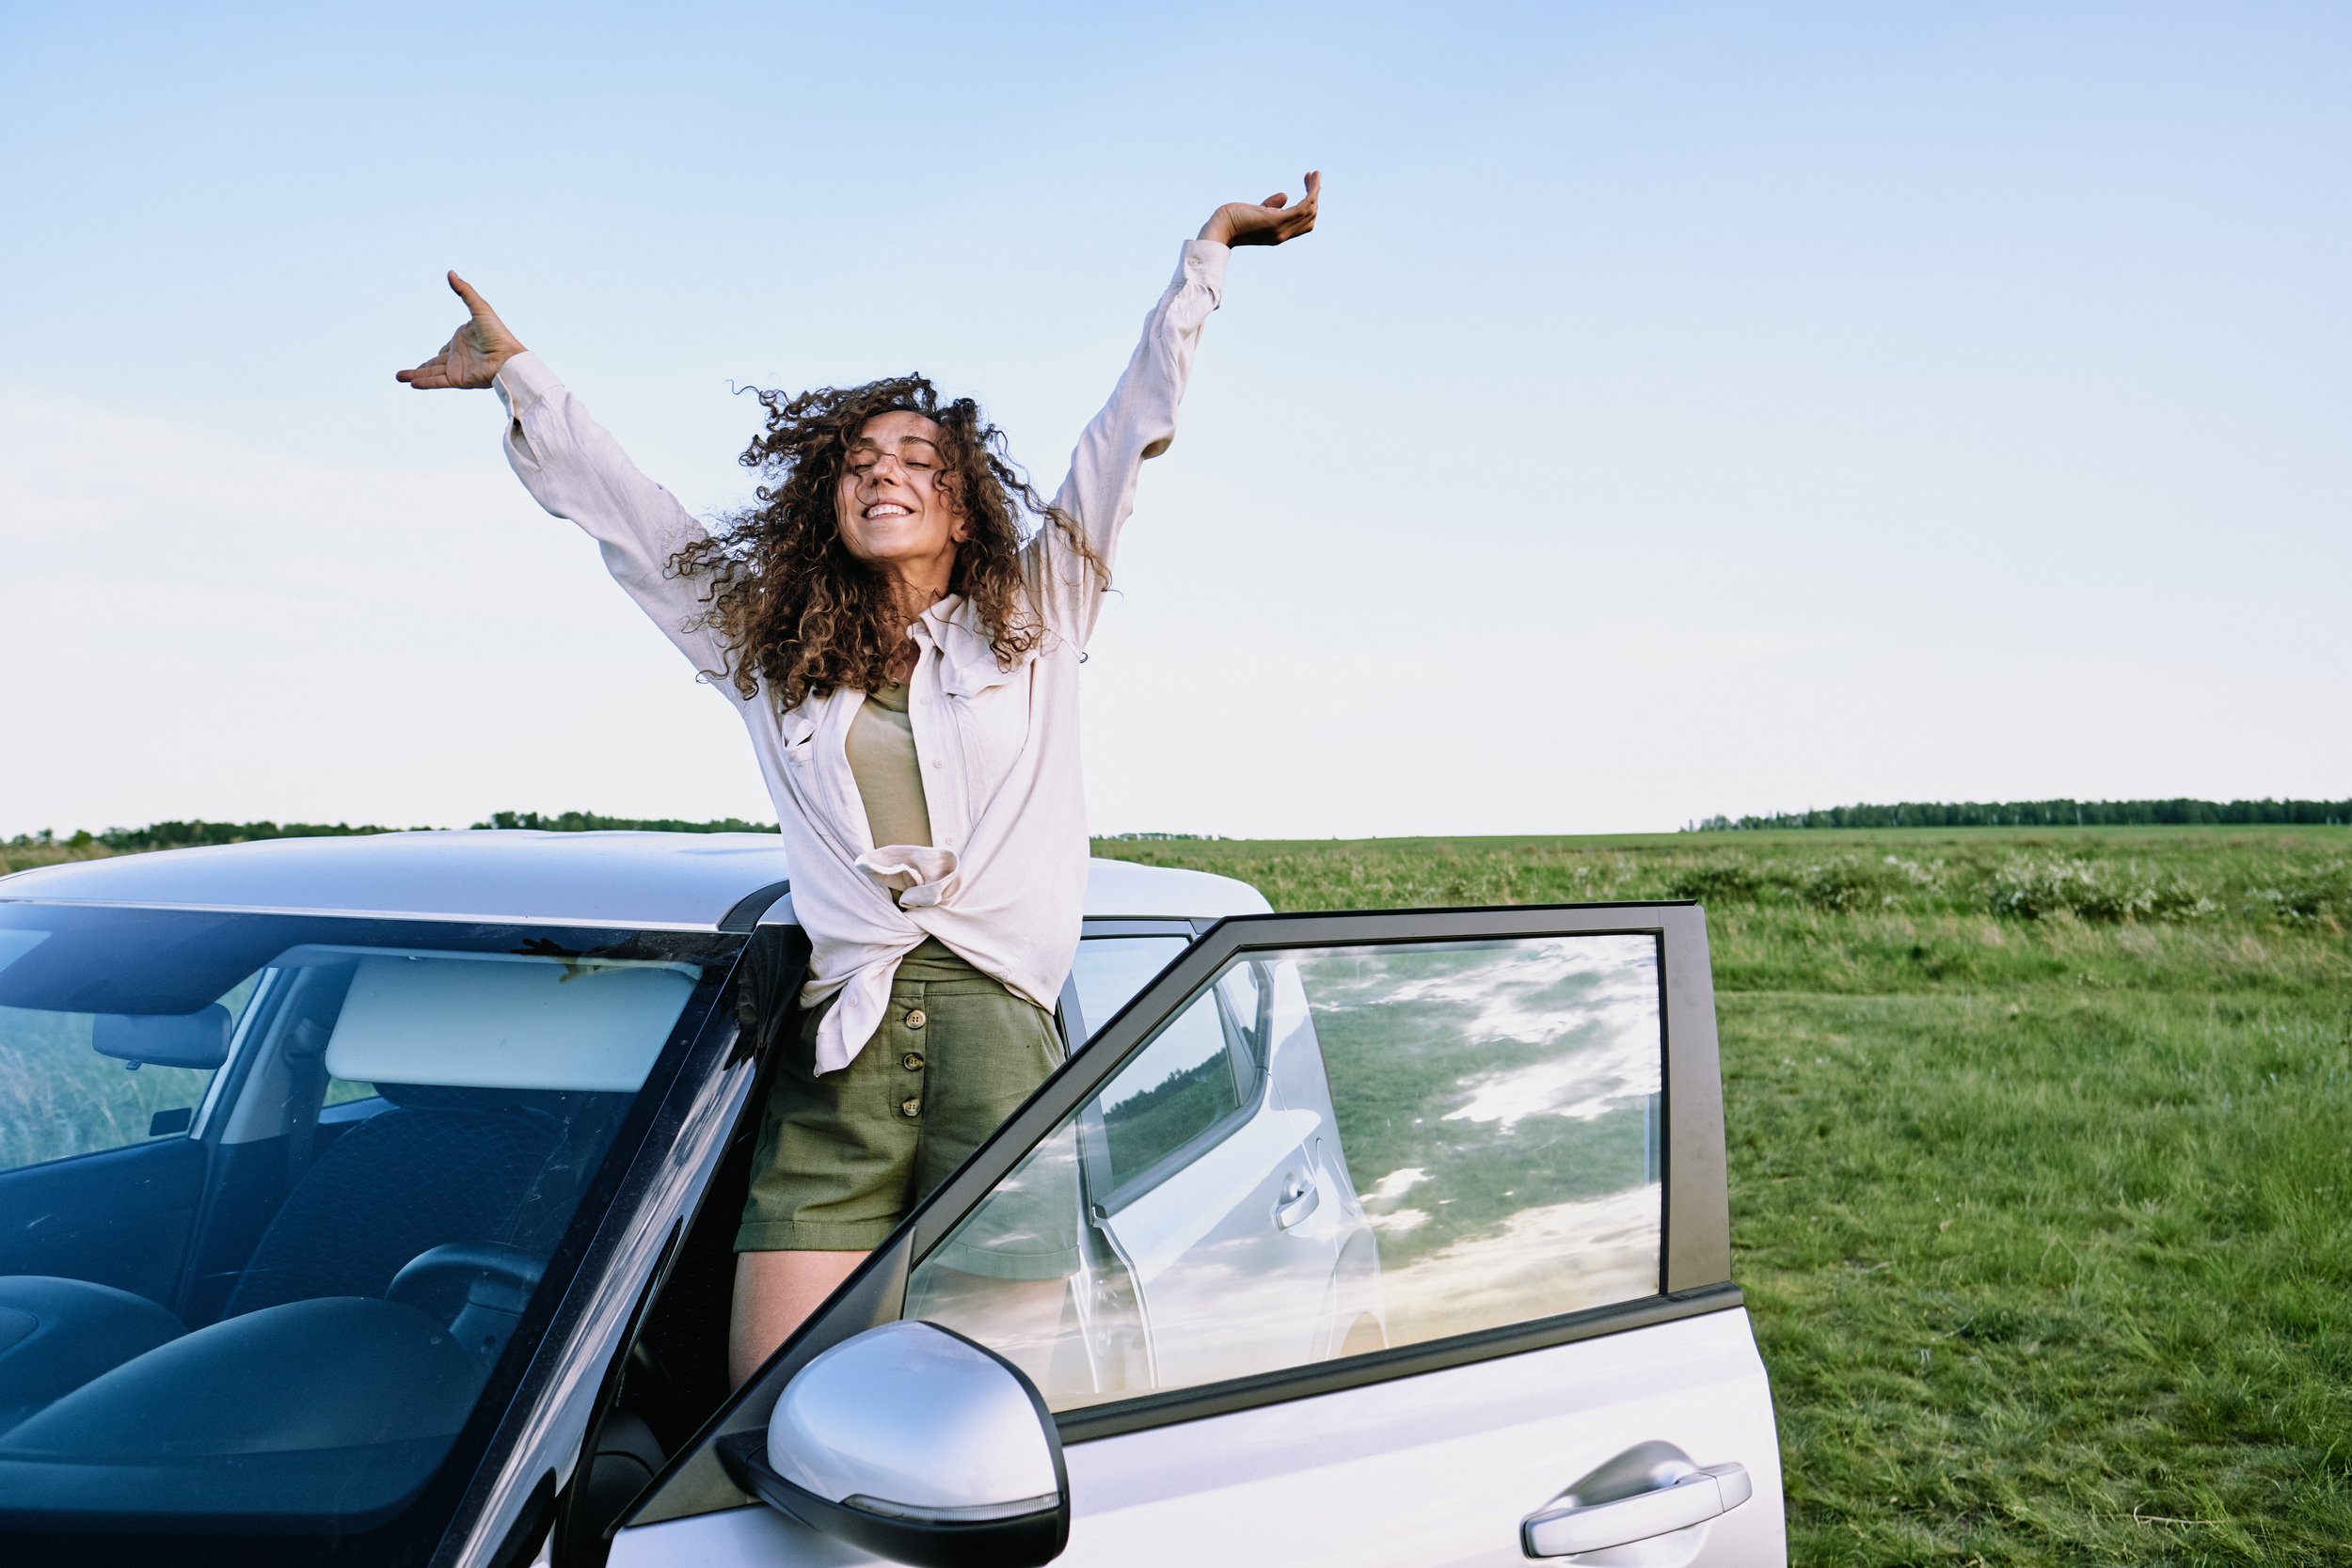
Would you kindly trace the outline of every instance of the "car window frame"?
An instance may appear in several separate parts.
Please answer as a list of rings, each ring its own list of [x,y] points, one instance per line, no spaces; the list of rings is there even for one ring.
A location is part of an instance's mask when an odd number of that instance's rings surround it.
[[[1743,1295],[1732,1279],[1720,1060],[1705,913],[1694,900],[1230,916],[1203,925],[1191,946],[1146,986],[903,1222],[705,1425],[616,1522],[615,1531],[754,1503],[726,1475],[714,1449],[719,1437],[763,1427],[785,1384],[816,1355],[870,1327],[902,1319],[911,1273],[1040,1143],[1060,1127],[1236,956],[1299,948],[1508,940],[1554,936],[1648,935],[1658,942],[1664,1105],[1660,1289],[1655,1294],[1413,1345],[1055,1413],[1064,1443],[1092,1440],[1263,1406],[1741,1307]]]
[[[289,972],[275,966],[263,966],[253,995],[239,1017],[221,1068],[215,1072],[191,1123],[189,1137],[215,1142],[217,1122],[226,1117],[251,1069],[254,1039],[263,1037],[290,985]]]
[[[1248,958],[1243,966],[1249,972],[1255,1002],[1251,1017],[1246,1023],[1239,1019],[1222,977],[1216,984],[1218,996],[1231,1026],[1235,1031],[1240,1051],[1256,1064],[1262,1074],[1269,1067],[1271,1053],[1269,1038],[1272,1005],[1272,977],[1268,965],[1262,959]],[[1227,976],[1235,971],[1228,968]]]
[[[1666,1233],[1661,1249],[1661,1283],[1666,1294],[1725,1281],[1729,1278],[1728,1204],[1724,1164],[1720,1069],[1704,912],[1695,901],[1645,901],[1567,905],[1233,916],[1216,922],[1092,1037],[1088,1050],[1034,1093],[995,1135],[910,1216],[913,1264],[918,1264],[1027,1151],[1090,1098],[1235,957],[1305,947],[1375,945],[1574,935],[1647,935],[1659,941],[1664,1085]]]
[[[1083,954],[1085,942],[1105,938],[1136,937],[1174,940],[1179,943],[1169,960],[1170,965],[1183,957],[1203,929],[1196,922],[1173,918],[1120,918],[1089,917],[1082,923],[1079,952]],[[1076,986],[1074,957],[1072,971],[1065,978],[1058,1002],[1067,1054],[1074,1055],[1130,1004],[1146,991],[1166,965],[1105,1019],[1089,1020]]]

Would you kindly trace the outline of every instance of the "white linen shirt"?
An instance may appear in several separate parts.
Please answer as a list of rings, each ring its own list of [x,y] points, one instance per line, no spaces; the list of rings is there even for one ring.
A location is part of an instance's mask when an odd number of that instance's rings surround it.
[[[595,537],[612,577],[741,713],[780,821],[796,913],[814,948],[803,1006],[840,994],[819,1026],[815,1065],[820,1072],[846,1068],[881,1022],[900,959],[930,936],[1041,1007],[1055,1006],[1079,941],[1089,851],[1078,734],[1078,666],[1107,583],[1047,525],[1023,549],[1024,579],[1046,630],[1038,647],[1009,670],[999,668],[977,612],[958,594],[930,607],[909,629],[919,651],[908,704],[935,840],[931,847],[875,847],[846,753],[846,734],[866,693],[845,688],[781,711],[764,685],[747,701],[725,675],[727,654],[715,631],[689,626],[707,610],[703,582],[671,576],[666,562],[707,531],[667,491],[647,479],[533,353],[507,359],[493,383],[508,409],[504,445],[511,466],[540,505]],[[1167,450],[1200,328],[1218,302],[1229,249],[1213,242],[1190,241],[1108,403],[1082,433],[1056,502],[1107,567],[1133,503],[1139,464]]]

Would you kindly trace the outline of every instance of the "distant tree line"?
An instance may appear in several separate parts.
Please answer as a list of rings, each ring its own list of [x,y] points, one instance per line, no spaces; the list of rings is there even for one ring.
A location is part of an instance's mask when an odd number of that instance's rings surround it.
[[[1168,832],[1127,832],[1094,835],[1097,839],[1119,842],[1205,842],[1222,840],[1226,835]]]
[[[142,828],[111,828],[97,833],[80,830],[61,840],[51,829],[14,836],[6,842],[12,847],[57,846],[77,850],[101,847],[115,853],[229,844],[259,839],[304,836],[350,836],[403,831],[375,825],[282,823],[264,821],[239,823],[178,820],[154,823]]]
[[[778,826],[733,817],[697,821],[675,819],[636,819],[577,812],[545,815],[533,812],[495,812],[485,821],[472,824],[475,829],[526,830],[560,832],[636,831],[702,833],[723,832],[779,832]]]
[[[356,836],[407,831],[432,831],[427,828],[402,829],[372,824],[254,821],[242,823],[172,820],[136,828],[111,828],[96,834],[84,830],[60,839],[52,829],[15,836],[5,842],[13,848],[56,847],[78,850],[99,848],[119,853],[230,844],[275,838]],[[477,829],[521,829],[562,832],[613,831],[650,831],[682,832],[776,832],[777,827],[732,817],[704,821],[627,818],[578,812],[552,814],[499,812],[471,826]]]
[[[1733,818],[1720,815],[1693,824],[1698,832],[1748,830],[2161,825],[2352,825],[2352,800],[2245,800],[2218,802],[2185,799],[2093,801],[2059,800],[2016,802],[1910,802],[1857,805]]]

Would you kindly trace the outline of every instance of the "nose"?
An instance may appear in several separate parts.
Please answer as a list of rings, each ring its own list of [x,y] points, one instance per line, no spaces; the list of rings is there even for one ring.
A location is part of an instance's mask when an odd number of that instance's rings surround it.
[[[879,452],[861,478],[860,487],[862,491],[894,481],[904,483],[907,471],[892,452]],[[885,474],[883,465],[889,464],[890,472]]]

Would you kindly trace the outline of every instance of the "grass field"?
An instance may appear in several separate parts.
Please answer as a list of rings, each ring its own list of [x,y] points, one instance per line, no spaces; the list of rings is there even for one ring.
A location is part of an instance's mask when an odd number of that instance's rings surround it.
[[[1695,895],[1708,905],[1724,1051],[1736,1259],[1773,1380],[1788,1477],[1792,1557],[1798,1564],[2352,1562],[2352,829],[2159,829],[1702,834],[1646,838],[1338,842],[1108,841],[1098,853],[1238,875],[1287,910]]]

